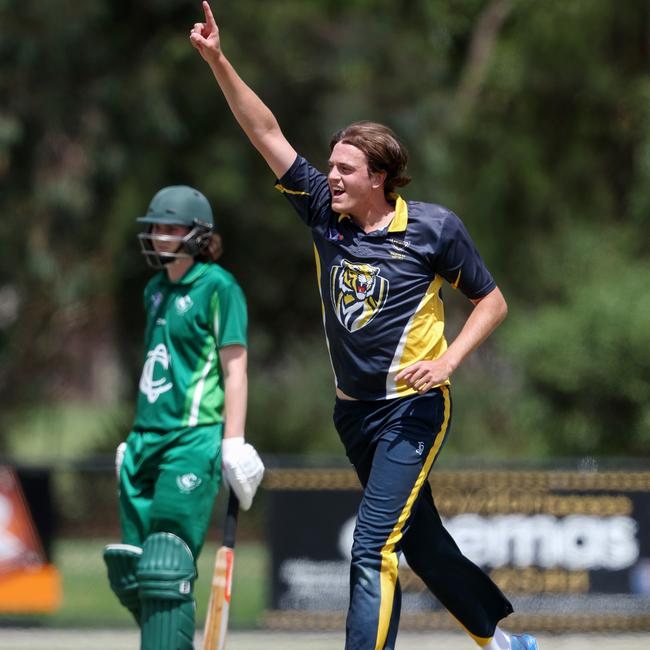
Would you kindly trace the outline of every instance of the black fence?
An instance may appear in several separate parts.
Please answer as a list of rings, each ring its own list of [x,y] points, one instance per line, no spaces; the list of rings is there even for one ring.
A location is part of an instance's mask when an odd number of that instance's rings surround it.
[[[553,631],[604,630],[650,630],[650,470],[595,470],[463,470],[434,472],[430,478],[435,499],[446,526],[464,553],[491,575],[512,600],[516,613],[509,622],[510,627]],[[351,470],[293,470],[273,471],[265,485],[271,496],[269,507],[272,591],[267,623],[275,628],[326,628],[342,626],[349,596],[347,573],[356,511],[361,495]],[[457,628],[456,624],[404,561],[400,566],[403,605],[402,627],[421,629]]]
[[[509,627],[554,631],[593,630],[650,630],[650,463],[618,461],[603,465],[589,459],[548,466],[454,467],[433,471],[430,480],[436,501],[447,527],[465,554],[487,571],[512,599],[516,612]],[[361,494],[354,472],[340,462],[265,457],[268,470],[254,508],[241,519],[241,539],[258,540],[268,554],[268,576],[260,576],[268,585],[263,626],[287,629],[341,629],[348,600],[348,568],[355,515]],[[37,467],[13,464],[46,554],[50,558],[53,540],[64,538],[119,538],[115,477],[111,458],[99,457],[80,462]],[[399,565],[403,599],[402,627],[406,629],[444,629],[458,626],[404,562]],[[218,540],[225,499],[218,499],[210,538]]]

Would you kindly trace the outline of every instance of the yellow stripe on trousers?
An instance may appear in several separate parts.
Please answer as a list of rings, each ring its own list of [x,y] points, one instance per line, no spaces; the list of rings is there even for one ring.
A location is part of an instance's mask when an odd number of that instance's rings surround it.
[[[380,608],[375,650],[383,650],[390,622],[398,573],[398,561],[395,546],[402,537],[402,530],[411,513],[412,507],[442,445],[447,431],[450,415],[451,406],[448,386],[441,386],[444,403],[444,416],[441,428],[428,455],[396,524],[381,551],[382,558],[380,576]]]
[[[488,637],[480,637],[475,635],[466,628],[460,620],[456,618],[452,613],[451,615],[452,617],[474,641],[478,645],[481,647],[485,647],[487,645],[493,640],[494,636]]]

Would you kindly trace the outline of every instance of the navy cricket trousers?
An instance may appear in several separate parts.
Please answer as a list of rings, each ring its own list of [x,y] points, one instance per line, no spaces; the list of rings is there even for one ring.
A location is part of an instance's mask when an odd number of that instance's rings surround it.
[[[438,599],[478,643],[486,643],[493,636],[496,623],[513,611],[510,603],[487,575],[461,553],[457,545],[443,526],[435,505],[427,477],[445,441],[451,418],[451,402],[448,386],[442,386],[424,394],[382,401],[350,401],[337,399],[334,411],[334,422],[349,459],[354,466],[364,489],[354,534],[350,575],[350,601],[346,626],[346,650],[393,650],[399,621],[401,598],[398,576],[399,553],[403,552],[409,565]]]

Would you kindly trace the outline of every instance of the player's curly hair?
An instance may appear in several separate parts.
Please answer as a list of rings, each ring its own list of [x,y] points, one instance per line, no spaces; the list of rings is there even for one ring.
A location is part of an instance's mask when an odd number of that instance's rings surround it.
[[[408,154],[407,150],[390,128],[380,123],[369,121],[359,121],[351,124],[335,133],[330,140],[330,154],[336,144],[340,142],[353,145],[365,153],[368,163],[369,172],[385,172],[384,193],[388,200],[396,188],[406,186],[412,179],[406,173]]]

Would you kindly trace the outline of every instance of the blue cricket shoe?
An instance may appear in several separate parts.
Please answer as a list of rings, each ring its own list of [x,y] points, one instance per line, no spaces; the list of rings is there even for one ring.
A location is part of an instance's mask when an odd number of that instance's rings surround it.
[[[522,635],[512,635],[511,638],[512,650],[538,650],[538,645],[536,639],[532,636],[528,634],[524,634]]]

